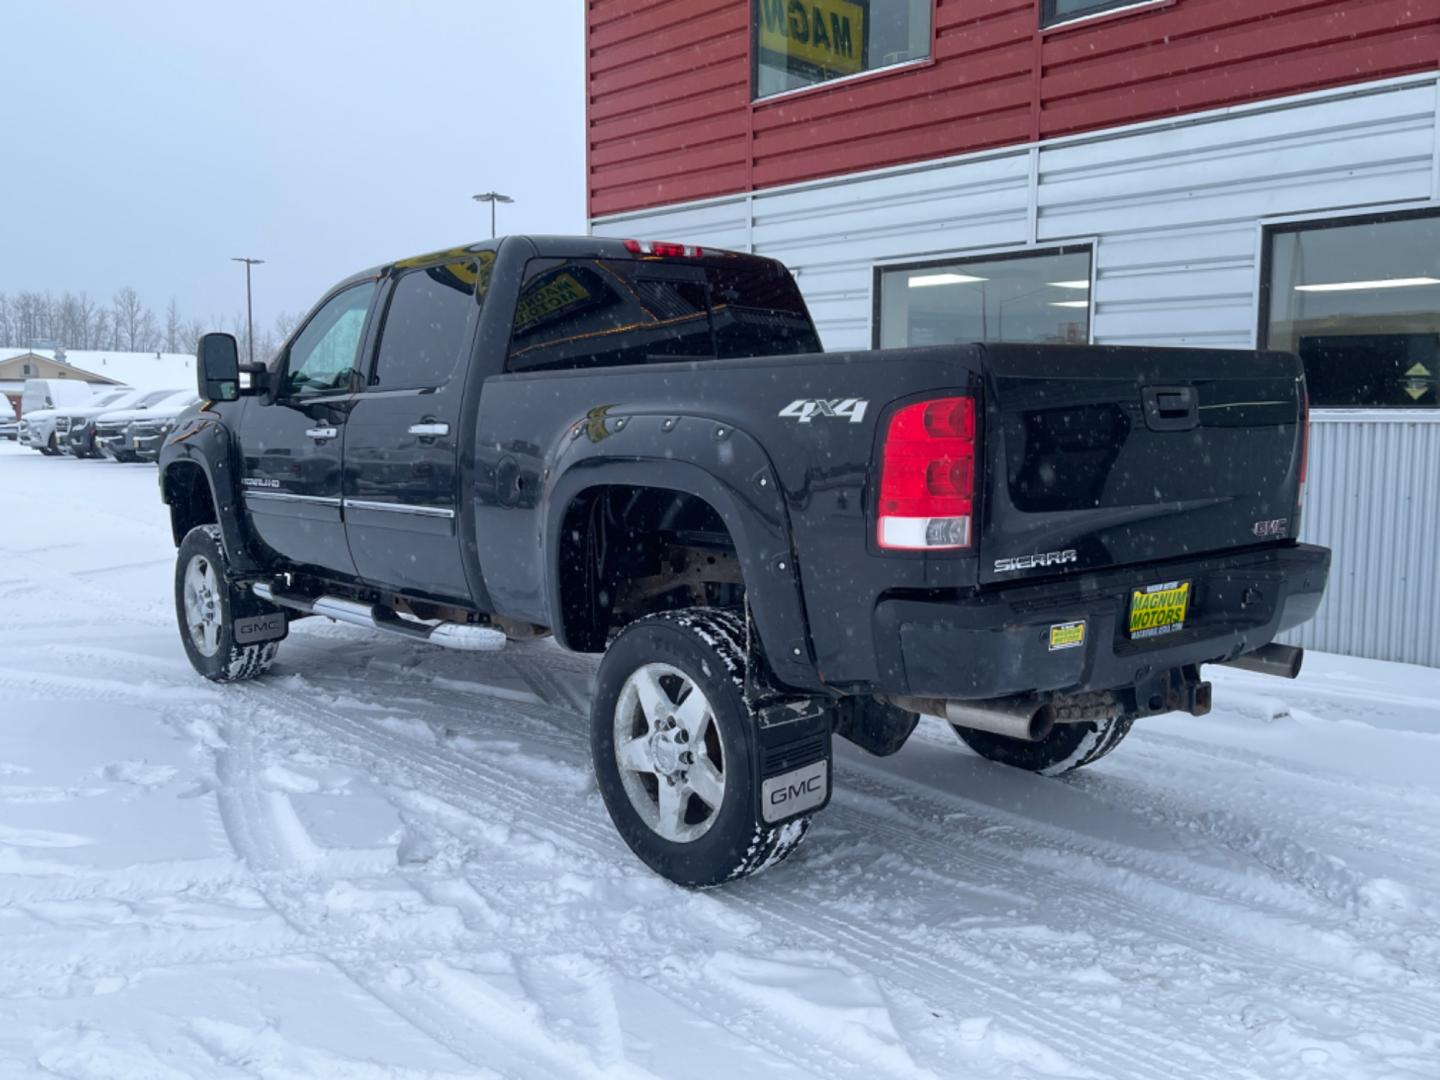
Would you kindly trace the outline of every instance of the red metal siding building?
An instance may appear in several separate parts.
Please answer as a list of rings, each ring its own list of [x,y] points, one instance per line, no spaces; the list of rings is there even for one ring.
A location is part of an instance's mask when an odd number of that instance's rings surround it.
[[[1335,651],[1440,666],[1440,577],[1430,543],[1440,523],[1440,0],[663,0],[588,0],[588,199],[591,231],[757,252],[783,261],[795,274],[828,350],[993,340],[1289,349],[1304,360],[1315,422],[1304,537],[1336,549],[1329,598],[1295,643]]]
[[[592,217],[930,159],[1426,70],[1440,66],[1440,0],[1156,0],[1043,29],[1040,0],[934,0],[932,50],[928,59],[751,102],[751,0],[589,0],[587,20],[588,200]]]

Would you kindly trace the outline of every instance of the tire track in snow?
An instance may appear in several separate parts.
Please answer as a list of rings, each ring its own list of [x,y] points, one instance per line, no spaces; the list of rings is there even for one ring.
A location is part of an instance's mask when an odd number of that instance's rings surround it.
[[[467,769],[448,759],[420,761],[416,756],[416,744],[402,744],[389,731],[373,731],[351,718],[324,707],[307,709],[306,723],[321,727],[376,754],[367,744],[388,743],[383,761],[416,769],[449,788],[443,798],[458,806],[472,805],[478,794],[474,786],[477,780],[501,796],[490,804],[503,807],[511,815],[525,817],[531,830],[542,835],[555,832],[555,805],[551,802],[515,786],[510,775],[487,764],[469,760]],[[1054,1028],[1052,1043],[1063,1052],[1075,1052],[1073,1048],[1107,1040],[1119,1060],[1108,1056],[1096,1063],[1107,1075],[1145,1077],[1186,1074],[1169,1071],[1174,1042],[1158,1036],[1149,1037],[1125,1027],[1107,1038],[1089,1026],[1054,1017],[1035,1018],[1031,1004],[1016,993],[1005,991],[1011,1009],[996,1008],[994,1001],[987,1001],[984,1011],[1003,1014],[1014,1031],[1031,1031],[1048,1025]],[[935,1002],[949,1001],[953,991],[953,970],[944,966],[927,968],[906,957],[905,967],[922,979]],[[579,856],[586,848],[615,849],[620,843],[601,819],[577,821],[573,816],[568,823],[571,832],[582,834],[587,843],[573,852]],[[806,922],[794,920],[795,910],[787,905],[781,913],[761,902],[758,911],[764,922],[773,923],[779,913],[787,930],[805,931],[813,948],[834,949],[830,936],[806,930]],[[1124,1063],[1137,1056],[1136,1041],[1155,1043],[1151,1050],[1138,1052],[1147,1062],[1130,1073]],[[863,958],[883,971],[887,964],[885,950],[863,950]],[[981,984],[976,990],[987,998],[994,984]],[[886,948],[911,947],[891,939]],[[251,694],[255,687],[244,687]]]

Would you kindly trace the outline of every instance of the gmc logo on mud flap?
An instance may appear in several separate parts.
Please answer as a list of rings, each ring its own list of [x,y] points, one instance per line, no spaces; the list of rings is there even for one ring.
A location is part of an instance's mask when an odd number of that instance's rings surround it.
[[[828,764],[825,759],[767,780],[762,783],[762,810],[765,821],[770,824],[823,805],[828,791]]]
[[[233,636],[236,644],[246,644],[282,638],[286,635],[287,626],[286,617],[281,611],[265,615],[236,618],[234,624]]]

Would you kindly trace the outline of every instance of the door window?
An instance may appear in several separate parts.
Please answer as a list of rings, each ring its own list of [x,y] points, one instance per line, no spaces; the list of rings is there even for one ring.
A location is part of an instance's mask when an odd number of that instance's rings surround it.
[[[290,350],[285,386],[285,397],[334,392],[348,387],[364,328],[366,315],[376,287],[375,282],[369,281],[351,287],[335,295],[314,315],[295,340]]]
[[[379,389],[434,388],[446,382],[452,375],[470,337],[472,317],[479,311],[475,298],[478,267],[474,262],[464,261],[405,273],[396,283],[387,309],[375,367],[368,384]]]

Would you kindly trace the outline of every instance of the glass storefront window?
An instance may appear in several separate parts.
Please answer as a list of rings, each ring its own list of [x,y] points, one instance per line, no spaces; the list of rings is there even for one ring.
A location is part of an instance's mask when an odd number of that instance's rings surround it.
[[[1089,341],[1091,254],[1088,247],[996,256],[960,262],[880,270],[878,344],[883,348],[975,342],[1005,342],[1083,344]]]
[[[930,56],[932,0],[854,0],[752,0],[752,41],[754,97],[760,98]]]
[[[1428,214],[1318,223],[1272,228],[1268,233],[1267,319],[1262,329],[1266,347],[1299,353],[1304,362],[1312,405],[1320,407],[1382,407],[1433,408],[1440,404],[1440,215]]]

